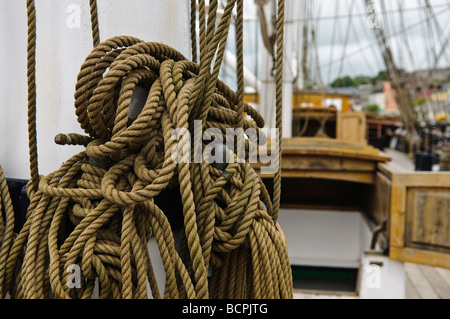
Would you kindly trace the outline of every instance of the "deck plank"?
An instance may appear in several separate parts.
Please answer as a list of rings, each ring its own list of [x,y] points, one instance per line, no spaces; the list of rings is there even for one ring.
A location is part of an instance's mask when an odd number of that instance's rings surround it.
[[[408,276],[415,288],[421,299],[439,299],[439,296],[429,281],[425,276],[422,271],[417,264],[405,263],[406,276]]]
[[[439,273],[442,278],[446,283],[450,290],[450,269],[443,268],[437,267],[436,266],[435,270]]]
[[[407,273],[405,280],[405,299],[421,299],[421,298],[416,290],[416,289],[410,278]]]
[[[420,265],[419,267],[425,276],[433,287],[436,293],[438,294],[439,298],[448,299],[450,299],[450,286],[443,279],[441,275],[437,272],[436,268],[431,266],[425,265]]]

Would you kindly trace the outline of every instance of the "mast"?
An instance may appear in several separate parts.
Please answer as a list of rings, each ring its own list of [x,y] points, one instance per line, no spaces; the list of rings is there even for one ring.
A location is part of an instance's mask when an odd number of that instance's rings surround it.
[[[379,46],[380,46],[384,62],[391,81],[391,85],[394,92],[396,102],[400,111],[400,115],[409,136],[410,152],[414,151],[414,144],[420,140],[415,126],[416,118],[413,112],[411,99],[407,90],[401,82],[398,70],[394,62],[391,49],[386,40],[386,37],[383,28],[378,27],[379,25],[377,20],[372,29],[375,33]],[[366,0],[367,7],[369,7],[373,4],[371,0]],[[370,11],[368,11],[370,18]],[[373,18],[377,19],[376,16]]]

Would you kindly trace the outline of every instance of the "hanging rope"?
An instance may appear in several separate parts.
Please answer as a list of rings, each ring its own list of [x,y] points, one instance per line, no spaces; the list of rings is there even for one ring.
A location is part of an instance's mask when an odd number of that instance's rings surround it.
[[[274,178],[274,192],[273,196],[274,218],[276,221],[278,218],[278,214],[280,205],[281,193],[281,169],[282,147],[282,110],[283,88],[283,56],[284,48],[283,50],[284,40],[284,0],[278,0],[277,14],[278,13],[276,30],[277,34],[276,41],[277,48],[276,61],[276,80],[275,78],[276,86],[276,127],[278,131],[278,141],[276,150],[277,158],[277,163],[275,164],[277,168]]]
[[[36,15],[34,1],[27,0],[27,18],[28,34],[27,57],[27,74],[28,96],[28,131],[29,149],[30,171],[31,177],[29,185],[27,187],[28,196],[31,197],[33,193],[37,190],[39,181],[38,164],[37,142],[36,119],[36,62],[35,58],[36,54]]]
[[[8,292],[12,298],[94,298],[96,289],[100,298],[292,298],[292,279],[285,240],[276,223],[279,205],[275,197],[272,202],[262,181],[248,162],[238,163],[234,149],[234,160],[221,170],[205,161],[194,163],[174,161],[172,154],[184,155],[193,152],[185,136],[177,142],[172,137],[177,128],[193,132],[194,119],[202,119],[202,134],[208,128],[215,128],[225,134],[227,128],[260,129],[265,124],[258,112],[243,101],[243,91],[234,92],[218,79],[232,13],[236,0],[229,0],[216,27],[217,1],[211,0],[209,6],[207,22],[204,1],[200,1],[200,30],[207,29],[206,34],[200,34],[200,65],[188,60],[178,51],[162,43],[145,42],[131,36],[119,36],[104,41],[95,46],[82,65],[76,82],[75,103],[77,119],[86,134],[58,134],[55,139],[58,144],[85,145],[86,150],[66,160],[58,170],[41,178],[38,189],[31,198],[25,224],[9,250],[4,269],[2,292]],[[157,286],[148,244],[151,238],[155,238],[165,272],[165,287]],[[130,104],[138,87],[149,90],[144,106],[135,119],[130,118]],[[277,85],[277,126],[281,129],[281,88]],[[71,270],[80,269],[79,286],[70,285]],[[167,193],[173,202],[180,201],[180,207],[163,210]],[[282,37],[283,3],[279,6],[278,37]],[[175,221],[182,221],[182,226],[178,232],[169,213],[177,213]],[[277,61],[277,83],[282,80],[279,74],[282,70],[282,56]],[[243,28],[239,26],[236,30],[242,47]],[[238,14],[242,15],[243,0],[237,0]],[[282,40],[277,45],[277,55],[282,53]],[[246,140],[246,159],[250,141]],[[208,145],[204,143],[200,147],[203,151]],[[240,63],[238,74],[243,75]]]
[[[5,276],[6,264],[9,253],[15,236],[14,231],[14,224],[15,220],[13,207],[6,179],[4,175],[2,167],[0,166],[0,244],[0,298],[4,298],[6,294],[5,283]]]
[[[91,25],[93,44],[94,48],[95,47],[100,43],[100,38],[98,22],[98,18],[97,1],[95,0],[89,0],[90,7]]]

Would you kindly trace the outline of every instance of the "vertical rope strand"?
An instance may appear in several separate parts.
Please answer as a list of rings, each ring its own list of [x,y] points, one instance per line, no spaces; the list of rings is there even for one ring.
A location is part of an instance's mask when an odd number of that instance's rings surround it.
[[[14,224],[15,220],[13,207],[7,183],[3,171],[2,167],[0,165],[0,212],[5,212],[3,220],[3,214],[0,214],[0,285],[0,299],[4,298],[6,294],[6,267],[7,259],[9,255],[13,242],[14,236]]]
[[[282,106],[283,84],[283,53],[284,31],[284,18],[285,0],[279,0],[277,9],[278,13],[276,31],[276,42],[277,46],[276,61],[276,127],[278,132],[277,155],[277,170],[274,177],[273,209],[273,218],[275,222],[278,218],[278,215],[280,206],[281,192],[281,170],[282,148]]]
[[[100,42],[100,38],[98,21],[98,17],[97,0],[89,0],[90,6],[91,26],[93,42],[93,46],[96,47]]]
[[[197,44],[196,25],[197,27],[196,20],[196,13],[197,9],[196,7],[197,3],[196,0],[191,0],[190,13],[190,24],[191,40],[192,58],[192,62],[197,63]]]
[[[237,3],[236,31],[236,44],[237,66],[237,94],[238,98],[237,119],[237,126],[241,128],[243,123],[244,103],[244,65],[243,42],[243,12],[244,0],[238,0]]]
[[[31,177],[30,184],[30,188],[27,189],[30,195],[37,190],[39,182],[38,162],[37,143],[36,118],[36,60],[36,13],[34,0],[27,0],[27,24],[28,28],[27,51],[27,74],[28,96],[28,133],[29,147],[30,173]]]

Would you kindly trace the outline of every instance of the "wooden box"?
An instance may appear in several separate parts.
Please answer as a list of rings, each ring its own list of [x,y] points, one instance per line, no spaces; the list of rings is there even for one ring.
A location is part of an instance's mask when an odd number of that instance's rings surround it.
[[[441,267],[450,268],[450,172],[414,172],[406,171],[389,163],[379,164],[374,186],[373,197],[370,213],[372,217],[378,224],[387,219],[387,234],[389,242],[389,257],[395,260],[426,264]]]

